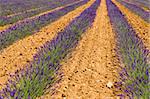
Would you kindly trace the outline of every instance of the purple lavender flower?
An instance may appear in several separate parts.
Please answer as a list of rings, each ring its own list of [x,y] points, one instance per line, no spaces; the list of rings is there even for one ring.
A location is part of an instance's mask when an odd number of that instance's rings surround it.
[[[16,90],[14,90],[10,92],[10,96],[13,97],[14,97],[14,96],[16,92]]]

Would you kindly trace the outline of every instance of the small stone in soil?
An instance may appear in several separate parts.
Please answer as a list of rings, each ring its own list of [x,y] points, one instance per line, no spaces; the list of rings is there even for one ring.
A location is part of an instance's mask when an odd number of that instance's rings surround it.
[[[106,86],[109,88],[112,88],[113,84],[113,83],[109,81]]]

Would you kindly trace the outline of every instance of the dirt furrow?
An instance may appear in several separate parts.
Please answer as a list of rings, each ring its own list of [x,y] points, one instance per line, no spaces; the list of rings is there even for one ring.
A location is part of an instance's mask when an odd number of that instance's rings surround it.
[[[36,8],[23,11],[25,12],[20,12],[8,15],[5,17],[11,17],[24,13],[28,12],[35,11],[39,9],[46,8],[44,7],[38,7],[40,8]]]
[[[94,1],[95,0],[90,0],[88,3],[74,10],[62,17],[58,20],[47,26],[43,28],[37,33],[36,33],[33,35],[25,38],[16,42],[12,45],[5,49],[4,50],[0,55],[0,89],[9,78],[9,73],[14,73],[17,69],[24,68],[29,62],[33,60],[33,56],[36,52],[37,54],[37,49],[41,46],[48,41],[53,39],[53,37],[57,35],[57,33],[63,30],[73,19],[74,18],[80,15],[80,13],[90,6]]]
[[[62,80],[59,84],[55,85],[56,89],[56,93],[52,96],[48,94],[40,98],[43,99],[51,99],[49,98],[58,99],[116,99],[117,97],[114,93],[114,88],[113,84],[117,81],[118,81],[118,77],[119,63],[116,56],[115,51],[115,40],[114,35],[115,35],[112,29],[107,13],[106,2],[105,0],[101,0],[101,4],[98,10],[97,11],[97,15],[95,21],[90,29],[88,29],[85,35],[83,35],[82,39],[79,44],[78,46],[73,52],[70,57],[66,61],[62,63],[62,66],[60,72],[64,72],[64,76]]]
[[[129,23],[130,25],[131,23],[131,25],[136,32],[138,36],[142,39],[146,47],[150,49],[150,24],[145,21],[137,15],[135,14],[131,11],[117,2],[118,1],[112,0],[118,7],[120,10],[125,16],[125,17]]]
[[[81,2],[83,0],[78,0],[80,1],[77,1],[73,3],[68,4],[64,6],[58,7],[54,9],[47,11],[44,12],[39,14],[32,17],[26,19],[31,19],[45,14],[55,11],[61,9],[70,5],[72,5],[76,3]]]
[[[3,26],[0,26],[0,32],[3,31],[9,27],[11,25],[7,25]]]

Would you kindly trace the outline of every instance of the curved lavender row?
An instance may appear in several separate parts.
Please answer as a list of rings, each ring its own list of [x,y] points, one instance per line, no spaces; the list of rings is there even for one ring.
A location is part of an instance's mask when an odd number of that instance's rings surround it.
[[[149,91],[149,87],[150,88],[148,83],[149,83],[148,79],[149,75],[149,65],[147,61],[148,59],[149,50],[146,49],[143,44],[142,40],[138,37],[133,29],[128,23],[124,16],[114,3],[109,0],[107,0],[108,14],[110,18],[110,20],[114,30],[115,30],[117,39],[117,52],[122,64],[124,65],[122,71],[120,72],[121,80],[121,84],[123,84],[123,89],[126,94],[131,98],[136,97],[136,99],[148,99],[149,95],[150,95]]]
[[[10,27],[4,31],[0,32],[0,50],[1,50],[6,47],[12,44],[16,41],[25,37],[31,35],[35,33],[41,28],[49,24],[54,21],[55,21],[59,18],[73,10],[74,10],[78,7],[82,5],[87,3],[88,1],[89,0],[85,0],[80,2],[79,2],[68,6],[64,8],[54,11],[50,13],[39,16],[33,19],[29,19],[18,23]]]
[[[144,20],[150,23],[150,12],[148,12],[141,8],[133,4],[128,3],[121,0],[115,0],[126,7],[139,16]]]
[[[0,95],[1,98],[3,99],[3,97],[11,98],[16,99],[33,99],[42,95],[43,95],[47,88],[48,89],[56,80],[56,78],[55,78],[58,72],[57,72],[60,66],[60,63],[71,50],[72,49],[76,47],[79,40],[81,36],[85,31],[89,27],[91,26],[94,20],[96,15],[96,11],[100,3],[100,0],[96,0],[92,5],[81,13],[80,16],[76,17],[65,29],[65,30],[59,33],[58,34],[52,41],[48,42],[44,45],[44,48],[39,51],[39,53],[34,56],[34,60],[26,70],[22,70],[21,72],[15,73],[17,74],[12,77],[15,79],[9,81],[7,84],[7,87],[3,89]]]
[[[5,17],[1,17],[0,20],[0,26],[3,26],[8,24],[12,24],[20,20],[22,20],[26,18],[31,17],[35,15],[40,14],[42,12],[54,9],[55,8],[69,4],[78,1],[76,0],[68,0],[70,1],[66,0],[61,1],[59,0],[56,1],[57,0],[49,2],[49,6],[48,4],[47,6],[40,9],[39,9],[32,11],[26,12],[26,11],[22,13],[14,15],[15,16]],[[59,3],[56,3],[57,2]]]

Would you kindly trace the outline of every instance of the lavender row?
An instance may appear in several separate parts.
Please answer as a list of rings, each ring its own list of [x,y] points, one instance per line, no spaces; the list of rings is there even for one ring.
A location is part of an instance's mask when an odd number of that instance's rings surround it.
[[[150,8],[150,0],[132,0],[132,2],[141,4],[147,7],[148,8]]]
[[[132,3],[140,7],[144,7],[145,8],[150,9],[150,2],[149,4],[150,0],[129,0],[128,2]],[[124,1],[125,1],[126,0],[124,0]]]
[[[9,81],[7,84],[7,87],[3,89],[0,95],[1,98],[3,99],[4,97],[8,98],[19,99],[33,99],[42,95],[43,95],[46,90],[46,89],[50,88],[52,84],[56,81],[56,76],[60,67],[60,63],[71,50],[72,49],[76,47],[78,42],[79,41],[81,36],[87,29],[87,28],[91,26],[94,21],[96,15],[96,11],[98,7],[100,4],[100,0],[96,0],[92,5],[81,13],[80,16],[76,17],[65,29],[65,30],[59,33],[58,34],[52,41],[46,43],[43,48],[39,50],[39,53],[34,56],[34,61],[30,63],[30,64],[27,69],[25,69],[13,76],[14,79]]]
[[[128,23],[124,16],[118,8],[111,0],[107,0],[108,14],[110,18],[111,23],[115,32],[116,32],[117,44],[117,53],[120,59],[122,64],[124,64],[124,67],[122,67],[122,71],[120,73],[121,82],[119,82],[123,85],[122,87],[125,94],[124,95],[124,96],[127,95],[131,98],[129,99],[148,99],[149,95],[150,97],[149,88],[149,83],[148,79],[149,75],[149,65],[147,61],[148,59],[149,50],[146,49],[143,44],[142,40],[138,37],[133,29]],[[124,94],[120,95],[123,96],[123,95]]]
[[[88,1],[89,0],[85,0],[80,2],[64,7],[66,8],[63,8],[43,15],[42,15],[32,19],[30,19],[17,23],[6,30],[1,32],[0,33],[0,50],[1,50],[8,46],[12,44],[16,41],[25,37],[33,34],[37,32],[38,30],[54,21],[55,21],[59,18],[63,16],[71,11],[75,10],[78,7],[82,5],[87,3]]]
[[[68,2],[76,1],[74,0],[68,0],[70,1],[66,0],[0,0],[0,6],[2,10],[2,14],[1,12],[0,16],[5,16],[17,13],[26,11],[32,9],[34,9],[46,6],[54,6],[64,4]]]
[[[19,12],[23,12],[23,11],[31,9],[38,8],[45,5],[46,6],[50,4],[50,1],[46,0],[41,0],[43,1],[39,0],[0,0],[0,6],[2,9],[1,17],[2,16],[4,16],[17,13]]]
[[[66,0],[61,1],[59,0],[54,0],[50,1],[44,6],[42,3],[41,6],[39,9],[35,10],[27,11],[22,11],[24,12],[11,16],[6,17],[8,16],[1,16],[0,19],[0,26],[3,26],[8,24],[12,24],[20,20],[22,20],[26,18],[28,18],[41,13],[55,8],[69,4],[78,1],[76,0],[68,0],[70,1]],[[3,15],[3,10],[2,13]],[[44,3],[45,5],[45,2]]]
[[[118,2],[126,7],[139,16],[144,20],[150,23],[150,12],[148,12],[141,8],[133,4],[128,3],[123,1],[124,0],[117,0],[117,2]]]

